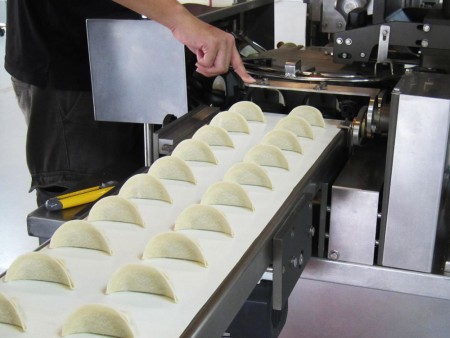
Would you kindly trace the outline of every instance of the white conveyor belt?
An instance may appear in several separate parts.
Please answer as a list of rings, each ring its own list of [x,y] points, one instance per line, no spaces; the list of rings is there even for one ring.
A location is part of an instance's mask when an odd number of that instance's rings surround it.
[[[107,222],[93,222],[94,226],[102,230],[109,241],[113,251],[112,256],[93,250],[71,248],[41,249],[46,253],[63,261],[73,279],[75,287],[71,290],[60,284],[36,281],[0,281],[0,292],[14,299],[21,309],[27,326],[25,333],[12,326],[0,323],[0,337],[18,338],[33,337],[60,337],[62,325],[70,314],[83,304],[95,303],[108,305],[126,314],[136,337],[179,337],[202,307],[230,272],[268,223],[295,187],[339,132],[338,121],[326,120],[326,128],[313,127],[316,139],[299,138],[305,154],[283,151],[289,163],[290,171],[279,168],[265,167],[273,184],[273,190],[252,186],[243,186],[248,193],[255,207],[255,212],[237,207],[217,206],[227,217],[235,233],[233,238],[219,232],[184,230],[183,233],[194,238],[199,242],[208,262],[208,267],[204,268],[195,262],[169,259],[142,260],[141,256],[147,243],[155,234],[173,230],[174,222],[179,213],[191,204],[199,203],[203,194],[212,182],[220,181],[230,166],[241,161],[248,150],[259,142],[265,134],[273,129],[275,125],[284,115],[266,113],[266,123],[249,122],[251,134],[230,133],[236,148],[212,147],[219,165],[195,162],[188,162],[198,182],[196,186],[186,182],[162,180],[173,199],[173,204],[148,200],[132,200],[137,204],[146,224],[145,228],[130,224]],[[172,283],[178,298],[178,304],[162,296],[141,293],[121,292],[106,295],[105,290],[108,280],[118,268],[129,263],[146,264],[158,267],[165,272]],[[93,337],[88,334],[79,334],[75,337]]]

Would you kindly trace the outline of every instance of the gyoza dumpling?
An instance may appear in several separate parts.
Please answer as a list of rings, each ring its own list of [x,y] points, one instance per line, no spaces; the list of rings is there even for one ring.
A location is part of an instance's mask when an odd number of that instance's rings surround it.
[[[49,246],[50,248],[67,247],[73,247],[84,248],[102,251],[110,255],[112,254],[109,244],[101,232],[88,222],[83,220],[72,220],[63,224],[56,230],[51,239]]]
[[[254,211],[253,205],[247,193],[239,184],[232,182],[216,182],[210,186],[202,197],[201,204],[212,205],[222,205],[235,206],[245,208]]]
[[[171,155],[186,161],[194,161],[207,162],[217,164],[217,160],[214,154],[208,144],[202,141],[194,139],[188,139],[179,143],[173,151]]]
[[[48,255],[41,252],[30,252],[22,255],[15,259],[15,260],[7,271],[5,277],[5,281],[8,282],[16,280],[33,280],[51,282],[62,284],[67,286],[72,290],[74,287],[73,283],[68,271],[67,271],[62,262]]]
[[[238,113],[242,115],[247,121],[252,121],[265,122],[265,117],[261,109],[258,105],[253,102],[249,101],[241,101],[232,105],[229,109],[229,111],[233,111]]]
[[[314,139],[314,133],[310,125],[304,118],[292,116],[286,116],[279,121],[275,127],[275,129],[283,129],[291,131],[298,137],[304,137]]]
[[[287,115],[290,116],[301,117],[308,121],[310,125],[324,128],[325,126],[325,122],[321,113],[320,110],[312,106],[306,105],[303,105],[296,107]]]
[[[219,113],[211,120],[210,125],[222,127],[229,132],[238,132],[245,133],[249,134],[250,130],[246,119],[240,114],[235,112],[229,111],[224,111]]]
[[[194,204],[183,210],[176,219],[174,229],[177,230],[191,229],[198,230],[204,230],[221,232],[232,236],[234,235],[233,231],[228,221],[223,213],[219,210],[210,205]]]
[[[137,208],[133,203],[126,199],[122,197],[118,196],[108,196],[96,202],[90,211],[87,219],[89,222],[98,221],[110,221],[117,222],[130,223],[145,227],[144,223]]]
[[[243,185],[249,185],[260,186],[272,189],[272,183],[270,179],[264,169],[258,165],[254,163],[248,162],[240,162],[232,166],[227,172],[224,177],[223,181],[234,182]]]
[[[196,184],[196,180],[190,168],[185,161],[179,158],[172,156],[166,156],[158,159],[151,165],[148,174],[156,177],[162,179],[184,181]]]
[[[21,314],[20,310],[15,302],[2,293],[0,291],[0,323],[2,323],[18,327],[23,331],[26,331],[26,326]]]
[[[231,138],[228,133],[224,128],[217,126],[209,125],[205,125],[196,131],[192,138],[193,139],[199,140],[204,142],[211,146],[222,146],[234,148],[234,144]]]
[[[141,199],[160,200],[168,203],[172,203],[171,197],[163,184],[157,177],[146,174],[136,174],[127,180],[122,187],[119,192],[119,196],[130,199],[131,198]]]
[[[265,135],[260,144],[268,144],[273,145],[277,147],[282,150],[293,151],[301,154],[303,153],[302,148],[298,139],[296,135],[292,132],[288,130],[284,129],[275,129]]]
[[[62,328],[62,336],[83,333],[87,333],[101,335],[110,337],[129,338],[133,338],[134,335],[127,317],[122,313],[108,306],[99,304],[87,304],[81,306],[74,312],[73,312],[65,322]]]
[[[280,149],[272,145],[262,144],[258,144],[250,149],[247,153],[244,158],[244,162],[248,162],[255,163],[259,165],[264,166],[279,167],[284,169],[289,170],[289,166],[288,162],[286,158]]]
[[[106,292],[108,294],[116,292],[137,292],[154,294],[164,296],[169,298],[176,302],[178,301],[170,282],[166,275],[158,269],[152,266],[136,264],[129,264],[124,266],[123,266],[116,271],[108,282]]]
[[[143,259],[158,258],[170,258],[194,261],[199,263],[206,267],[207,266],[207,262],[199,245],[194,240],[183,234],[175,232],[164,232],[153,237],[148,243],[143,254]]]

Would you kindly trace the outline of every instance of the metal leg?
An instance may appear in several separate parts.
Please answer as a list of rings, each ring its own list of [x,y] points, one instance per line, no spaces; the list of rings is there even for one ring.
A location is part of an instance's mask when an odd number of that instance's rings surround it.
[[[153,161],[153,141],[154,125],[152,124],[144,123],[144,141],[145,161],[145,167],[149,167]]]

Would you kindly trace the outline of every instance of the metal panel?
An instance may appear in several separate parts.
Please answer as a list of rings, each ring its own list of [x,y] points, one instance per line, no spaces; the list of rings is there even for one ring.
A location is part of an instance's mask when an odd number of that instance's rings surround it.
[[[448,277],[361,265],[319,260],[311,258],[289,300],[289,310],[287,322],[279,337],[284,338],[334,337],[399,338],[424,337],[443,338],[449,336],[450,326],[448,319],[448,310],[450,306],[450,281]]]
[[[328,255],[330,259],[371,265],[374,261],[374,254],[379,196],[379,192],[354,189],[350,189],[343,187],[333,187],[332,196],[330,222],[329,251]]]
[[[445,93],[446,84],[450,81],[450,76],[427,74],[410,74],[403,79],[394,91],[394,107],[398,104],[398,110],[390,128],[395,128],[395,133],[389,134],[392,139],[388,151],[389,169],[386,174],[386,182],[389,182],[385,192],[383,211],[385,219],[382,224],[382,233],[384,237],[382,256],[382,265],[425,272],[442,272],[445,259],[435,263],[435,253],[445,241],[445,233],[438,232],[438,223],[442,209],[444,186],[444,177],[447,163],[450,119],[450,93]]]
[[[331,259],[370,265],[374,263],[376,236],[380,195],[383,182],[384,166],[384,146],[375,145],[356,153],[349,161],[333,185],[332,190],[330,222],[329,247],[328,255]]]
[[[161,124],[166,114],[173,114],[179,117],[187,112],[187,95],[184,46],[174,38],[170,30],[155,22],[146,20],[95,20],[87,20],[88,39],[94,102],[95,119],[103,121],[130,122],[156,124]]]

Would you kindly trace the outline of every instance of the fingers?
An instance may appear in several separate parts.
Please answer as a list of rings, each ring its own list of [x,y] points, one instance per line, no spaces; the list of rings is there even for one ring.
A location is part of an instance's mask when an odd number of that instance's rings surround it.
[[[217,43],[210,46],[205,46],[203,50],[197,50],[197,72],[207,77],[216,76],[225,73],[229,70],[229,66],[231,65],[235,71],[245,83],[252,83],[256,81],[247,73],[234,43],[234,39],[231,35],[227,34],[226,39],[222,39]]]
[[[246,83],[255,83],[256,81],[254,78],[249,75],[244,66],[241,58],[237,50],[238,49],[234,49],[231,60],[231,64],[234,70],[239,77]]]

